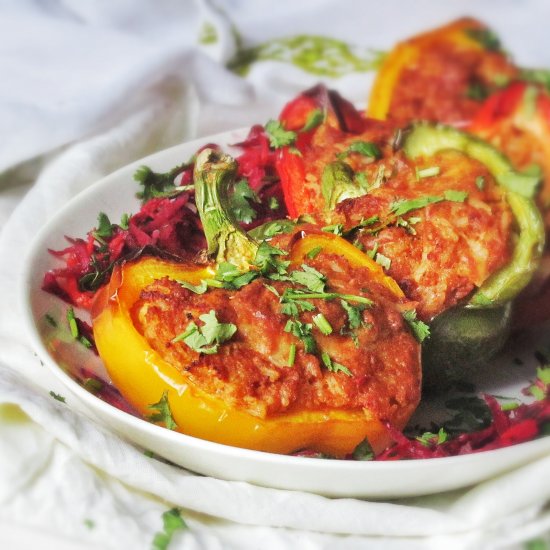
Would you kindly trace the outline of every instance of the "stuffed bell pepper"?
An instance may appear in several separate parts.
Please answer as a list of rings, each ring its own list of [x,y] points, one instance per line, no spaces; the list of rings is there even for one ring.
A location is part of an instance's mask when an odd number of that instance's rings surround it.
[[[499,152],[486,143],[452,127],[424,123],[403,129],[390,122],[364,118],[336,95],[319,87],[302,94],[282,111],[281,127],[295,134],[295,140],[280,149],[278,166],[288,210],[291,214],[306,213],[325,229],[342,235],[374,259],[416,305],[418,319],[431,325],[431,336],[424,341],[423,358],[424,374],[430,386],[467,367],[483,363],[503,346],[510,328],[510,315],[514,299],[529,282],[538,265],[544,240],[544,231],[540,214],[532,198],[538,179],[528,174],[517,173]],[[317,123],[313,129],[311,121],[315,118]]]
[[[402,429],[419,402],[421,381],[420,346],[407,320],[414,307],[380,265],[344,239],[307,224],[285,226],[286,231],[267,240],[258,240],[240,229],[227,203],[237,167],[230,157],[207,148],[197,156],[194,177],[196,202],[209,248],[203,262],[176,263],[147,256],[116,266],[109,284],[98,293],[93,310],[94,335],[99,352],[116,387],[140,413],[154,421],[193,436],[235,446],[279,453],[291,453],[306,449],[341,457],[349,454],[366,439],[375,452],[387,447],[392,429]]]

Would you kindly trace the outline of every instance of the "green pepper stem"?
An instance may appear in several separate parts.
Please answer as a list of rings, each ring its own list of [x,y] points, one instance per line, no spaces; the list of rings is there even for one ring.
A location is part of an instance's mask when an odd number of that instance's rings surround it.
[[[230,189],[234,182],[237,170],[237,165],[234,159],[228,155],[210,148],[206,148],[197,155],[194,171],[195,200],[207,242],[207,253],[215,259],[216,263],[229,262],[242,270],[248,270],[254,259],[259,244],[241,229],[230,207]]]

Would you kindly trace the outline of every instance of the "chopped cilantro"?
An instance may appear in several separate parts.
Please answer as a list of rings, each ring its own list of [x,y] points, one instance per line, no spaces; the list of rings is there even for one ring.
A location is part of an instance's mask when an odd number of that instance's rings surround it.
[[[537,370],[537,377],[540,382],[546,385],[550,385],[550,366],[547,366],[543,367],[538,367]]]
[[[262,241],[257,250],[254,260],[254,264],[260,269],[261,273],[265,275],[274,272],[280,275],[286,274],[286,269],[291,262],[282,261],[278,258],[281,256],[288,256],[287,252],[271,245],[265,241]]]
[[[121,219],[119,223],[120,228],[124,230],[128,230],[129,226],[129,222],[131,217],[131,215],[127,213],[124,213],[121,217]]]
[[[343,158],[352,153],[357,153],[368,158],[377,159],[381,157],[381,152],[379,148],[376,144],[372,142],[362,141],[355,141],[343,152],[338,155],[338,158]]]
[[[322,227],[321,229],[323,232],[332,233],[341,236],[343,233],[343,225],[341,224],[333,224],[335,225],[330,225]]]
[[[88,391],[95,394],[102,390],[103,388],[103,382],[97,378],[89,377],[85,378],[82,382],[82,386]]]
[[[421,179],[435,176],[439,175],[441,170],[439,166],[430,166],[432,167],[428,167],[421,169],[415,168],[416,177],[417,179]]]
[[[175,186],[174,181],[177,176],[185,170],[191,167],[191,163],[184,163],[165,173],[159,173],[153,172],[148,166],[141,166],[134,174],[134,180],[143,186],[143,190],[136,195],[144,203],[152,198],[159,197],[166,197],[175,195],[187,190],[192,190],[192,186],[190,187],[179,188]]]
[[[369,461],[373,460],[375,455],[371,445],[366,437],[362,442],[357,445],[352,454],[353,459],[360,461]]]
[[[66,401],[65,397],[61,396],[61,395],[56,393],[52,391],[49,392],[49,393],[51,397],[52,397],[56,400],[63,403],[66,403]]]
[[[44,317],[45,321],[52,327],[54,328],[58,327],[57,322],[53,316],[49,314],[45,314]]]
[[[271,147],[276,148],[292,145],[295,143],[297,136],[296,132],[285,130],[280,121],[271,120],[265,125],[265,129],[268,135]]]
[[[105,213],[100,212],[98,216],[98,227],[92,232],[94,237],[99,240],[107,239],[112,236],[114,227]]]
[[[152,422],[159,423],[163,423],[165,427],[171,430],[176,430],[177,425],[173,417],[168,399],[168,392],[165,391],[158,402],[147,406],[147,408],[157,412],[145,416],[146,419]]]
[[[200,315],[199,318],[204,324],[200,327],[193,322],[189,323],[185,331],[172,340],[173,343],[182,341],[195,351],[205,354],[213,354],[218,352],[219,345],[231,339],[237,330],[236,324],[228,323],[220,323],[217,318],[214,310],[210,310],[209,313]]]
[[[289,347],[289,353],[287,365],[290,367],[294,366],[296,355],[296,345],[292,343]]]
[[[78,339],[79,335],[79,330],[77,322],[75,315],[74,310],[72,307],[68,307],[66,315],[68,323],[71,334],[71,335],[75,340]]]
[[[501,45],[499,37],[491,29],[485,28],[470,28],[465,30],[466,34],[471,38],[481,44],[486,50],[491,51],[501,51]]]
[[[480,175],[481,176],[477,176],[475,182],[477,188],[481,191],[483,191],[485,186],[485,180],[484,176]]]
[[[319,109],[313,109],[308,115],[304,126],[301,131],[306,132],[314,129],[324,122],[325,118],[324,112]]]
[[[391,208],[392,212],[394,212],[396,216],[401,216],[411,211],[418,209],[423,208],[433,203],[437,203],[443,201],[443,197],[439,196],[425,196],[414,199],[406,200],[398,200],[393,203]]]
[[[339,293],[335,292],[309,292],[292,291],[287,289],[284,296],[286,300],[324,299],[335,299],[339,298],[348,301],[361,303],[369,306],[373,305],[373,301],[363,296]]]
[[[174,508],[162,514],[163,526],[163,531],[155,534],[152,545],[152,550],[166,550],[171,542],[174,535],[177,531],[185,530],[189,527],[181,516],[181,512],[178,508]]]
[[[463,202],[467,199],[468,195],[468,193],[464,191],[452,190],[446,190],[444,193],[444,197],[447,201],[458,202]]]
[[[311,333],[312,325],[308,323],[303,323],[295,319],[289,319],[286,324],[284,329],[286,333],[287,332],[292,334],[303,342],[306,353],[315,353],[317,348],[316,342]]]
[[[426,432],[415,438],[423,445],[428,447],[434,445],[440,445],[448,440],[448,435],[444,428],[440,428],[438,433]]]
[[[278,209],[280,205],[278,199],[275,197],[273,196],[269,198],[268,203],[268,208],[271,210],[276,210]]]
[[[416,310],[407,310],[402,313],[403,317],[410,327],[417,340],[421,343],[428,337],[430,336],[430,330],[428,325],[421,321],[417,319],[417,315]]]
[[[234,185],[233,193],[230,200],[230,207],[238,222],[249,224],[257,217],[257,213],[250,203],[254,202],[258,204],[261,202],[256,192],[252,190],[247,180],[246,179],[242,179]]]
[[[253,270],[241,272],[234,264],[227,262],[221,262],[218,266],[214,280],[209,280],[203,281],[209,286],[219,287],[229,289],[238,289],[246,285],[259,276],[259,272]]]
[[[208,286],[207,282],[203,280],[198,284],[200,285],[194,285],[188,282],[181,280],[177,280],[178,284],[194,293],[199,295],[203,294],[207,291],[208,287]]]
[[[291,272],[290,277],[292,281],[305,287],[312,292],[316,293],[320,293],[324,292],[326,280],[326,277],[321,273],[315,269],[305,264],[302,264],[302,271],[298,271],[298,270]]]
[[[309,259],[315,259],[323,249],[321,246],[317,246],[317,247],[312,248],[306,255]]]
[[[322,352],[321,357],[323,363],[326,368],[331,372],[337,373],[341,372],[348,376],[352,377],[353,375],[351,371],[345,366],[333,361],[327,352]]]
[[[382,266],[384,269],[389,270],[391,266],[391,259],[387,257],[380,253],[376,253],[375,258],[374,257],[375,262]]]
[[[468,99],[471,99],[475,101],[483,101],[490,95],[490,91],[484,83],[478,81],[470,82],[466,90],[465,95]]]
[[[313,316],[313,321],[315,325],[316,325],[323,335],[330,335],[333,331],[333,329],[329,322],[323,314],[319,312],[319,314]]]
[[[351,305],[345,300],[341,300],[340,302],[343,308],[347,314],[348,320],[348,324],[351,329],[356,329],[361,327],[363,323],[362,313],[366,306],[365,304],[361,304],[356,306]]]

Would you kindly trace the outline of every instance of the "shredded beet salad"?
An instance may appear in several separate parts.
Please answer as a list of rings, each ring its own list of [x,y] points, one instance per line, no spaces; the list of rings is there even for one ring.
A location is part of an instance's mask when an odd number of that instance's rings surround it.
[[[195,203],[192,178],[194,158],[165,173],[156,173],[143,165],[133,177],[141,188],[137,194],[141,201],[141,208],[136,214],[123,216],[119,223],[113,223],[104,212],[99,214],[97,227],[90,230],[85,238],[66,237],[69,246],[61,250],[48,251],[63,262],[63,266],[47,272],[44,276],[42,288],[78,308],[90,310],[96,291],[108,282],[112,269],[116,262],[136,257],[145,251],[161,256],[182,260],[192,260],[204,253],[205,241]],[[545,361],[537,371],[537,380],[524,392],[534,399],[530,404],[517,403],[502,405],[495,397],[485,394],[475,399],[477,410],[483,412],[473,427],[451,422],[414,435],[402,433],[390,427],[394,443],[375,457],[366,441],[358,446],[350,460],[393,460],[447,457],[500,448],[534,439],[550,433],[550,361]],[[237,158],[238,176],[232,200],[233,211],[244,228],[249,229],[269,221],[284,218],[287,214],[275,167],[275,153],[263,126],[253,126],[243,142],[234,145],[243,151]],[[100,388],[88,372],[83,383],[115,406],[131,412],[112,388]],[[77,318],[75,331],[80,333],[80,341],[96,352],[91,327]],[[296,455],[316,457],[321,456],[306,450]],[[218,147],[211,143],[204,147]]]

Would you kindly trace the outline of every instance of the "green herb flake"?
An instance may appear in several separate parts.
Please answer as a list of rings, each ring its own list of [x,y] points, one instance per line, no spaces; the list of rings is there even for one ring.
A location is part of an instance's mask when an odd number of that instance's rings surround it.
[[[483,191],[485,187],[485,177],[481,175],[479,176],[477,176],[475,182],[477,188],[481,191]]]
[[[256,192],[252,190],[247,180],[246,179],[242,179],[234,185],[233,192],[230,201],[230,207],[237,221],[241,223],[248,224],[252,222],[257,217],[257,213],[251,205],[251,201],[257,204],[261,202]]]
[[[66,403],[66,401],[65,397],[61,396],[61,395],[54,392],[55,391],[50,391],[49,394],[52,397],[56,400],[63,403]]]
[[[54,317],[50,314],[45,314],[44,317],[45,321],[52,327],[56,329],[58,325],[57,322]]]
[[[314,259],[321,253],[323,249],[321,246],[318,246],[313,248],[305,255],[310,259]]]
[[[292,343],[289,347],[289,352],[287,364],[290,367],[294,366],[296,355],[296,345]]]
[[[188,529],[188,526],[181,515],[181,511],[177,508],[174,508],[162,514],[163,526],[163,531],[155,534],[152,544],[152,550],[167,550],[168,547],[175,533]]]
[[[273,196],[269,198],[268,203],[268,208],[271,210],[277,210],[280,206],[278,199],[275,197]]]
[[[228,323],[220,323],[217,318],[214,310],[210,310],[209,313],[200,315],[199,318],[204,324],[200,327],[193,322],[189,323],[185,331],[174,338],[171,343],[175,343],[182,341],[193,350],[203,354],[214,354],[218,352],[219,345],[231,339],[237,330],[236,324]]]
[[[304,132],[310,131],[316,128],[324,122],[325,116],[324,112],[319,109],[313,109],[308,115],[304,126],[301,131]]]
[[[365,304],[361,304],[356,306],[351,305],[345,300],[341,300],[340,303],[342,307],[345,311],[347,315],[348,319],[348,324],[351,329],[357,329],[361,327],[363,323],[362,313],[366,306]]]
[[[384,269],[389,270],[391,266],[391,259],[387,257],[380,253],[376,253],[375,257],[374,259],[377,264],[381,265]]]
[[[308,323],[303,323],[295,319],[289,319],[284,328],[285,332],[291,333],[303,343],[305,352],[311,354],[316,352],[317,348],[316,342],[311,333],[312,325]]]
[[[76,340],[79,336],[79,330],[74,310],[71,306],[67,310],[66,316],[70,331],[72,337]]]
[[[432,167],[427,167],[422,169],[416,168],[415,170],[417,180],[418,179],[422,179],[436,176],[440,174],[441,170],[439,166],[430,166]]]
[[[157,173],[147,166],[142,166],[138,168],[134,174],[134,179],[143,187],[142,191],[137,193],[137,197],[144,203],[153,198],[174,196],[184,191],[188,191],[193,190],[193,186],[187,187],[187,186],[179,188],[175,186],[174,182],[176,177],[184,171],[191,167],[191,163],[184,163],[165,173]]]
[[[313,293],[320,293],[324,292],[326,280],[326,277],[321,273],[315,269],[305,264],[302,264],[302,271],[293,271],[290,275],[291,280],[296,283],[304,286]]]
[[[486,85],[482,82],[474,81],[469,84],[464,95],[469,99],[476,101],[483,101],[490,95],[490,91]]]
[[[426,432],[416,438],[423,446],[429,447],[435,445],[440,445],[448,440],[448,434],[444,428],[440,428],[437,434],[430,432]]]
[[[103,388],[103,382],[97,378],[87,377],[82,382],[82,386],[88,391],[94,394],[99,393]]]
[[[218,35],[216,27],[212,23],[205,21],[201,27],[198,39],[199,43],[204,45],[208,45],[213,44],[218,42]]]
[[[221,262],[218,266],[214,280],[205,280],[204,282],[209,286],[230,289],[239,289],[248,284],[260,275],[260,273],[254,270],[248,271],[242,271],[233,264],[229,262]]]
[[[83,522],[86,527],[91,530],[92,529],[95,527],[95,522],[92,520],[88,518],[85,518]]]
[[[379,148],[375,143],[366,141],[355,141],[349,145],[349,146],[344,152],[339,154],[337,158],[344,158],[352,153],[357,153],[368,158],[377,159],[381,157],[381,152]]]
[[[368,440],[369,439],[365,439],[357,445],[352,454],[353,460],[364,461],[370,461],[374,459],[375,455],[371,445]]]
[[[537,370],[537,377],[540,382],[545,385],[550,385],[550,366],[546,366],[542,367],[538,367]]]
[[[319,312],[319,314],[313,316],[313,322],[321,332],[324,335],[330,335],[333,331],[333,329],[329,322],[323,314]]]
[[[430,329],[428,325],[421,321],[417,319],[417,315],[416,310],[411,310],[403,311],[402,315],[405,320],[409,325],[411,329],[417,340],[421,343],[430,336]]]
[[[331,372],[337,373],[340,372],[350,377],[353,376],[352,372],[345,366],[333,361],[327,352],[322,352],[321,357],[323,363],[326,368]]]
[[[401,216],[411,211],[423,208],[431,204],[441,202],[444,200],[444,197],[438,196],[425,196],[414,199],[406,200],[398,200],[393,203],[391,207],[392,212],[397,216]]]
[[[196,294],[202,295],[203,294],[207,291],[208,287],[208,286],[207,282],[203,280],[198,284],[200,285],[194,285],[188,282],[181,280],[177,280],[178,284],[184,288],[185,288]]]
[[[344,228],[342,224],[333,224],[335,225],[330,225],[322,227],[321,230],[324,232],[331,233],[340,236],[343,234]]]
[[[121,217],[121,219],[119,223],[120,228],[124,230],[128,230],[129,226],[129,222],[131,217],[131,215],[127,213],[124,213]]]
[[[100,212],[98,216],[98,227],[93,232],[94,237],[100,240],[108,238],[112,236],[114,227],[105,213]]]
[[[295,143],[297,136],[296,132],[285,130],[280,121],[271,120],[265,125],[265,129],[268,135],[271,147],[276,149],[281,147],[293,145]]]
[[[499,37],[491,29],[485,28],[470,28],[465,30],[466,34],[471,38],[476,41],[483,46],[486,50],[491,51],[501,51],[501,43]]]
[[[468,193],[464,191],[452,190],[447,190],[444,192],[444,196],[445,200],[453,202],[459,202],[461,203],[465,201],[468,197]]]
[[[173,417],[168,399],[168,393],[166,390],[162,395],[161,399],[156,403],[147,406],[148,410],[157,411],[152,414],[144,416],[148,420],[155,423],[162,423],[167,429],[174,430],[178,427]]]

